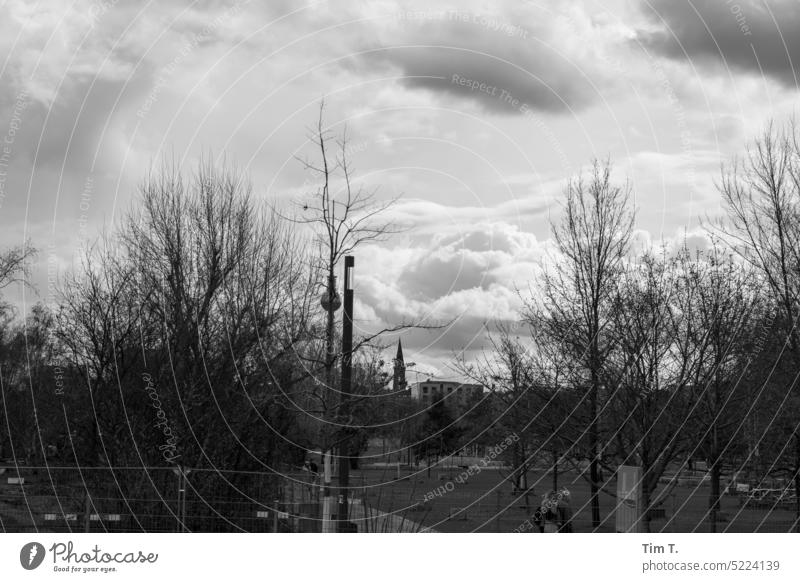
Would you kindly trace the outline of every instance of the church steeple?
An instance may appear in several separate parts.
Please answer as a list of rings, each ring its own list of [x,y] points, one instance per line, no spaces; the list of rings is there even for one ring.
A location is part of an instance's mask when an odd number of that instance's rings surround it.
[[[407,386],[405,372],[405,366],[401,340],[399,339],[396,356],[394,360],[394,370],[393,383],[392,387],[393,391],[400,391],[405,390]]]

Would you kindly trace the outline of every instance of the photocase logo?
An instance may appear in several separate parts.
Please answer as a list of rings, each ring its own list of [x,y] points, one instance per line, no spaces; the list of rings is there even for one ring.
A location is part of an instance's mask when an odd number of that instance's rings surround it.
[[[44,546],[42,544],[35,542],[30,542],[23,546],[20,552],[20,562],[23,568],[27,570],[33,570],[40,566],[44,559],[46,554]]]

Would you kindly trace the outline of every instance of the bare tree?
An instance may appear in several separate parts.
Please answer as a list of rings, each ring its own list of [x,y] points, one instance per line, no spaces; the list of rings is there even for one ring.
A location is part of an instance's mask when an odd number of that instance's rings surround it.
[[[13,324],[16,313],[14,306],[0,299],[0,388],[4,397],[9,388],[16,385],[15,376],[22,373],[24,368],[23,363],[24,358],[23,353],[15,351],[15,344],[18,338],[25,338],[25,330],[15,329]],[[27,261],[37,253],[35,249],[27,244],[11,248],[0,254],[0,290],[16,282],[27,284],[29,273]],[[0,457],[4,456],[5,445],[7,441],[5,435],[0,437]],[[4,399],[2,403],[7,412],[6,406],[12,405]],[[6,430],[5,434],[10,438],[11,432]],[[38,321],[43,318],[34,318],[30,321]]]
[[[724,167],[718,189],[722,195],[726,218],[709,225],[711,231],[730,244],[731,249],[753,265],[761,275],[770,294],[781,315],[778,319],[784,323],[784,334],[797,368],[800,357],[800,330],[797,324],[800,317],[800,146],[796,121],[777,129],[772,122],[749,147],[743,159],[734,159],[732,163]],[[800,532],[800,430],[800,420],[796,416],[794,436],[796,516],[797,526]],[[800,396],[794,388],[789,394],[794,411],[798,409]]]
[[[0,432],[0,458],[6,458],[12,451],[15,458],[24,459],[30,464],[38,464],[50,454],[48,447],[58,441],[58,430],[63,427],[59,399],[53,397],[52,382],[54,375],[50,368],[53,360],[52,315],[43,304],[36,304],[26,319],[12,326],[9,322],[2,322],[10,328],[0,333]]]
[[[151,319],[152,365],[166,373],[162,380],[173,385],[174,405],[185,429],[186,441],[195,441],[192,455],[199,464],[212,451],[231,461],[226,442],[211,430],[195,431],[193,425],[210,427],[227,421],[218,414],[219,402],[241,402],[249,409],[241,420],[250,417],[255,421],[278,400],[293,399],[292,390],[307,376],[297,358],[308,346],[313,281],[309,276],[301,243],[279,217],[255,206],[248,181],[234,170],[202,162],[188,181],[168,165],[147,179],[141,190],[141,208],[129,216],[119,235],[135,273],[143,309]],[[245,429],[249,438],[255,438],[256,422]],[[243,462],[249,452],[236,448]]]
[[[645,531],[650,531],[651,511],[663,503],[671,488],[663,488],[658,492],[659,481],[667,469],[683,457],[692,438],[691,423],[695,406],[698,380],[698,352],[702,347],[694,340],[707,337],[700,331],[702,324],[694,315],[697,287],[683,276],[682,261],[666,256],[666,249],[657,254],[646,253],[622,274],[615,298],[609,326],[609,334],[613,348],[608,357],[603,373],[608,389],[606,412],[614,428],[607,435],[606,449],[619,464],[636,464],[642,468],[642,518]]]
[[[337,357],[335,343],[335,313],[341,302],[336,291],[336,269],[344,257],[363,244],[382,240],[398,230],[395,225],[380,216],[395,203],[396,199],[378,201],[376,189],[368,190],[354,181],[354,171],[348,156],[348,136],[346,126],[339,138],[324,124],[324,100],[320,105],[317,123],[310,133],[309,140],[320,152],[317,161],[299,160],[319,186],[311,195],[302,200],[296,222],[310,226],[315,234],[318,252],[313,262],[314,269],[320,275],[317,280],[322,289],[323,307],[325,311],[324,360],[315,359],[310,362],[315,368],[320,362],[325,383],[316,383],[311,396],[322,409],[319,426],[319,441],[327,467],[331,452],[339,444],[344,451],[349,450],[348,440],[354,433],[347,425],[351,416],[349,394],[337,389],[334,374]],[[345,459],[340,459],[340,473],[346,475]],[[363,341],[346,356],[352,358]]]
[[[581,403],[581,393],[570,383],[574,376],[572,372],[573,366],[560,341],[555,341],[551,338],[534,334],[530,360],[536,380],[532,387],[533,398],[538,411],[536,420],[532,427],[533,434],[537,437],[537,452],[546,452],[550,454],[552,490],[559,491],[559,469],[562,464],[574,465],[575,457],[580,456],[577,447],[581,440],[581,431],[586,424]]]
[[[76,440],[73,444],[77,463],[93,466],[122,463],[134,449],[126,437],[126,431],[132,428],[129,424],[120,422],[123,415],[122,402],[113,396],[117,385],[128,380],[136,365],[141,365],[136,348],[138,333],[139,312],[134,290],[134,273],[110,245],[96,245],[87,251],[79,271],[68,273],[61,294],[61,304],[56,315],[55,333],[62,361],[70,365],[78,380],[66,390],[66,408],[69,412]]]
[[[70,423],[84,435],[74,444],[79,462],[92,465],[163,466],[175,463],[206,471],[194,476],[193,491],[200,495],[240,497],[251,472],[295,462],[305,454],[295,443],[303,440],[297,403],[308,374],[300,357],[312,345],[311,322],[312,281],[302,246],[286,221],[253,203],[247,181],[234,171],[202,162],[189,179],[167,163],[144,180],[138,202],[123,219],[120,226],[90,249],[83,264],[66,282],[57,327],[64,359],[83,374],[83,382],[70,386],[65,396]],[[203,509],[219,528],[233,527],[206,504]],[[215,472],[214,468],[239,469],[229,481]],[[157,511],[152,507],[128,508],[134,515]],[[131,491],[144,485],[140,482],[128,482]],[[151,478],[147,472],[135,475],[138,480]]]
[[[6,250],[4,254],[0,254],[0,289],[4,288],[13,283],[18,282],[26,282],[29,272],[27,262],[36,255],[37,250],[29,245],[26,244]]]
[[[751,339],[751,329],[755,314],[759,312],[758,295],[751,272],[742,264],[725,255],[717,245],[713,245],[709,252],[700,254],[692,261],[685,250],[681,255],[683,284],[691,289],[680,308],[696,320],[691,327],[690,350],[697,366],[695,418],[699,433],[695,447],[688,453],[693,457],[699,450],[705,453],[710,473],[710,489],[709,504],[710,530],[715,533],[720,511],[720,487],[723,464],[735,449],[734,440],[741,438],[752,395],[743,378],[749,364],[748,349]]]
[[[335,313],[339,300],[336,291],[336,269],[344,257],[364,243],[381,241],[400,230],[393,222],[382,220],[381,215],[395,203],[396,199],[380,201],[376,198],[377,190],[367,190],[361,185],[354,184],[354,170],[348,158],[348,136],[346,126],[339,138],[324,124],[324,100],[320,105],[318,121],[308,138],[319,150],[318,161],[299,160],[305,169],[319,185],[313,193],[301,201],[299,216],[293,219],[298,223],[308,225],[313,228],[318,250],[314,266],[322,275],[319,284],[323,293],[328,295],[324,303],[332,308],[326,309],[325,345],[326,350],[324,364],[326,385],[333,387],[333,368],[336,360],[335,337]]]
[[[588,397],[588,425],[584,428],[589,452],[592,523],[595,528],[600,525],[600,515],[598,493],[602,484],[599,471],[601,450],[600,431],[600,398],[602,369],[609,350],[605,332],[617,279],[622,269],[633,228],[634,214],[629,207],[630,187],[614,185],[611,178],[611,163],[595,161],[588,177],[580,176],[570,181],[566,189],[563,214],[559,222],[552,225],[552,231],[559,253],[559,259],[553,269],[544,274],[541,300],[530,302],[525,317],[533,326],[535,331],[562,343],[575,363],[571,381],[584,388]]]

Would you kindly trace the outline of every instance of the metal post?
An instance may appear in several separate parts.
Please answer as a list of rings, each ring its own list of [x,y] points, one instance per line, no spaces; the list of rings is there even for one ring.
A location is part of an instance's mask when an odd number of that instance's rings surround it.
[[[177,529],[178,533],[183,531],[182,520],[181,518],[182,514],[183,481],[182,478],[182,470],[180,465],[178,465],[172,469],[178,478],[178,494],[177,521],[178,519]]]
[[[186,499],[187,477],[191,470],[179,465],[172,469],[178,475],[179,481],[179,487],[178,491],[179,495],[178,501],[179,505],[178,511],[179,513],[178,517],[180,522],[179,532],[183,533],[187,532],[186,521]]]
[[[331,512],[331,455],[330,450],[326,450],[324,455],[323,462],[323,473],[324,477],[323,490],[323,505],[322,510],[323,514],[322,527],[322,533],[333,533],[334,529],[330,518]]]
[[[84,513],[84,533],[90,533],[91,529],[91,524],[92,504],[90,495],[88,489],[85,494]]]
[[[186,474],[181,466],[181,530],[184,534],[186,531]]]
[[[501,503],[501,491],[498,489],[496,493],[496,500],[495,523],[495,532],[500,532]]]
[[[347,422],[349,412],[348,407],[349,396],[351,392],[352,376],[353,310],[353,282],[354,256],[346,256],[344,267],[343,327],[342,332],[342,362],[340,418]],[[344,427],[345,434],[341,442],[339,452],[339,490],[337,515],[340,532],[345,530],[349,515],[348,508],[349,480],[349,429]]]
[[[330,263],[328,269],[328,278],[327,287],[321,299],[322,307],[327,311],[326,328],[325,397],[326,403],[333,390],[333,367],[335,359],[334,333],[335,321],[334,313],[340,307],[340,300],[336,290],[336,279],[334,273],[334,264]],[[330,521],[332,503],[330,481],[330,466],[324,473],[323,491],[322,524],[322,532],[326,533],[333,530]],[[322,450],[323,464],[327,461],[329,465],[331,451],[327,444],[327,438]]]

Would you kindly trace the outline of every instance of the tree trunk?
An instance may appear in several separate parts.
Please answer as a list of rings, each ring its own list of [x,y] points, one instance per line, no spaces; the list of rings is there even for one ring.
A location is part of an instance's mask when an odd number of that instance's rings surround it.
[[[717,529],[717,524],[719,516],[720,502],[720,479],[721,475],[720,464],[717,459],[713,461],[711,472],[711,491],[709,500],[710,510],[710,533],[716,533]]]
[[[519,495],[523,490],[523,473],[524,455],[521,450],[519,443],[515,443],[512,450],[512,465],[514,474],[512,495]]]
[[[590,448],[592,456],[590,464],[590,499],[592,519],[592,528],[597,529],[600,524],[599,493],[599,453],[598,408],[598,377],[596,369],[592,369],[592,381],[590,397],[591,412],[592,416],[589,431]]]
[[[529,486],[527,476],[528,470],[528,466],[526,462],[522,467],[523,473],[523,483],[524,491],[524,507],[527,509],[529,506]]]
[[[642,490],[642,497],[640,505],[643,514],[638,518],[642,521],[641,532],[644,533],[651,533],[651,527],[650,523],[651,519],[651,514],[650,510],[651,498],[649,483],[643,483]],[[643,466],[643,475],[646,470]]]
[[[558,462],[559,456],[556,450],[552,452],[553,457],[552,474],[552,485],[554,491],[558,491]]]
[[[710,533],[716,533],[720,503],[720,485],[721,469],[719,459],[719,446],[717,425],[715,421],[712,430],[712,441],[711,454],[709,460],[711,463],[711,481],[710,485],[711,489],[709,500],[710,518]]]
[[[795,498],[795,531],[800,534],[800,433],[795,438],[795,442],[796,446],[795,451],[795,472],[794,476]]]

